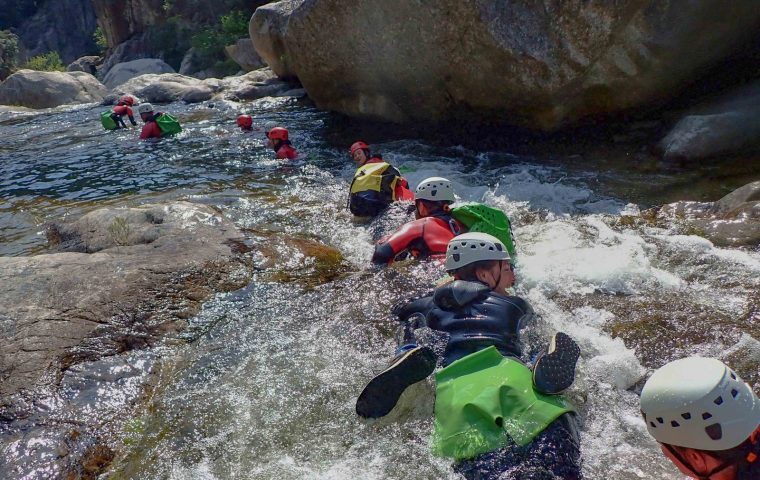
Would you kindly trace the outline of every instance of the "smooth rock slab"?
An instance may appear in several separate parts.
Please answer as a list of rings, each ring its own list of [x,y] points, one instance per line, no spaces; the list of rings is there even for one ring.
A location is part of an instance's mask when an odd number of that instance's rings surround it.
[[[7,78],[0,86],[0,105],[17,105],[37,109],[50,108],[62,105],[101,102],[108,91],[93,75],[83,72],[47,72],[28,70],[20,70]]]
[[[50,228],[49,239],[61,252],[25,257],[0,257],[0,327],[3,337],[0,347],[0,404],[4,396],[58,382],[62,374],[72,365],[156,344],[166,336],[181,329],[203,300],[215,291],[237,289],[248,281],[248,268],[240,253],[246,250],[242,242],[243,236],[233,223],[210,207],[186,202],[175,202],[163,205],[149,205],[126,209],[107,208],[91,212],[73,223],[54,225]]]

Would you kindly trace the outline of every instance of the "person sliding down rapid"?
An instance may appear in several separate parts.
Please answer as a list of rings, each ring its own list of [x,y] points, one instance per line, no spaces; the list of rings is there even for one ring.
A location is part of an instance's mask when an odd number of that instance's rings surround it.
[[[448,241],[464,231],[464,226],[450,216],[450,205],[455,201],[453,185],[449,180],[441,177],[432,177],[424,180],[419,184],[415,192],[415,220],[407,223],[390,235],[379,240],[375,247],[372,262],[376,264],[386,264],[391,263],[401,254],[407,252],[416,258],[427,258],[433,256],[441,256],[445,254]]]
[[[287,129],[282,127],[275,127],[267,132],[267,146],[275,151],[277,159],[290,159],[288,160],[296,159],[298,155],[296,149],[291,146],[291,142],[289,140],[289,134]]]
[[[140,139],[160,138],[163,136],[181,132],[181,127],[175,118],[168,114],[163,112],[154,112],[154,107],[149,103],[143,103],[138,106],[138,111],[143,122],[145,123],[140,134]]]
[[[699,357],[689,357],[671,362],[658,369],[645,383],[640,398],[641,412],[649,432],[660,445],[663,452],[678,468],[684,474],[698,480],[760,480],[760,399],[746,383],[730,368],[718,360]]]
[[[441,370],[436,375],[435,421],[432,445],[435,454],[456,460],[454,470],[470,479],[496,479],[508,471],[513,479],[581,479],[580,448],[574,409],[560,393],[572,384],[580,349],[570,337],[561,332],[555,334],[546,352],[537,359],[532,372],[521,360],[522,348],[519,331],[534,320],[533,309],[523,298],[505,294],[515,281],[511,260],[504,244],[494,236],[474,231],[456,237],[449,242],[446,254],[446,270],[455,277],[453,282],[437,288],[432,295],[411,302],[395,310],[403,324],[400,346],[390,366],[370,381],[359,396],[356,405],[357,414],[366,418],[382,417],[391,411],[406,388],[430,375],[436,367],[436,355],[430,348],[416,345],[414,329],[425,327],[448,334]]]
[[[350,146],[350,154],[358,167],[355,173],[350,188],[348,207],[352,214],[362,217],[373,217],[379,214],[394,201],[414,200],[414,195],[409,189],[407,180],[401,176],[399,170],[383,160],[379,154],[371,154],[369,147],[364,141],[358,141]]]
[[[132,126],[136,126],[137,122],[135,121],[131,107],[134,105],[134,97],[126,95],[119,98],[116,106],[112,110],[111,117],[116,124],[116,128],[127,128],[125,123],[123,117],[127,116]]]

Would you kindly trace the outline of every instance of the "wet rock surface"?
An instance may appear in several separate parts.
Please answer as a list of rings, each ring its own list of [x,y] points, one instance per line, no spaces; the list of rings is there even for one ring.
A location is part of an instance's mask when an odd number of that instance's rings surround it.
[[[187,321],[213,292],[234,290],[248,283],[251,265],[242,233],[227,219],[211,207],[185,202],[174,202],[169,204],[95,210],[73,222],[52,224],[47,231],[53,253],[26,257],[0,257],[0,281],[7,286],[0,294],[0,327],[4,341],[0,346],[0,434],[6,459],[0,463],[0,478],[94,478],[106,468],[116,453],[110,440],[127,418],[122,415],[150,392],[161,357],[161,345],[185,341],[181,333]]]
[[[237,247],[244,237],[233,224],[211,208],[182,202],[166,205],[151,205],[128,209],[103,209],[92,212],[72,223],[50,226],[49,241],[59,253],[22,257],[0,257],[0,278],[6,287],[0,294],[2,329],[6,340],[0,347],[0,395],[6,396],[22,390],[59,383],[63,371],[80,362],[154,345],[167,335],[179,331],[186,319],[198,309],[201,301],[217,290],[230,290],[244,285],[248,277]]]
[[[756,247],[760,245],[760,180],[746,185],[738,189],[715,202],[677,202],[663,206],[657,213],[658,219],[675,220],[681,222],[691,229],[693,233],[703,236],[719,246],[745,246]]]
[[[76,104],[96,102],[102,101],[107,92],[106,88],[91,74],[83,72],[48,72],[28,70],[20,70],[7,78],[0,86],[0,105],[15,105],[38,109],[54,107],[67,104]]]

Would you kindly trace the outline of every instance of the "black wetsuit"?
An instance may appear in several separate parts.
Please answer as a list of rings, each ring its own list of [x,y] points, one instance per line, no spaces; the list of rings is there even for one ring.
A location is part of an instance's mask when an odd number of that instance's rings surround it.
[[[432,295],[412,301],[394,311],[406,325],[406,341],[411,340],[410,335],[414,328],[425,326],[449,334],[443,361],[444,367],[470,354],[494,345],[503,355],[520,360],[522,353],[520,330],[534,320],[533,308],[521,297],[500,295],[478,282],[456,281],[438,288]],[[564,414],[557,419],[528,445],[520,447],[513,443],[500,449],[457,463],[454,469],[469,479],[487,480],[496,479],[508,472],[506,478],[522,480],[574,480],[582,478],[580,464],[580,448],[576,422],[573,414]]]

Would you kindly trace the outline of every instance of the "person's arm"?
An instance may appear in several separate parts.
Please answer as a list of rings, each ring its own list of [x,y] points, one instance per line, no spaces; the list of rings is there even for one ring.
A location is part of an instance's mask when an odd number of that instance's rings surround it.
[[[127,115],[130,121],[132,126],[136,126],[137,124],[137,123],[134,118],[132,109],[128,107],[127,108]]]
[[[420,219],[407,223],[394,233],[385,239],[380,240],[376,245],[372,260],[376,264],[385,264],[392,263],[396,256],[407,249],[413,241],[422,238],[424,219]]]

